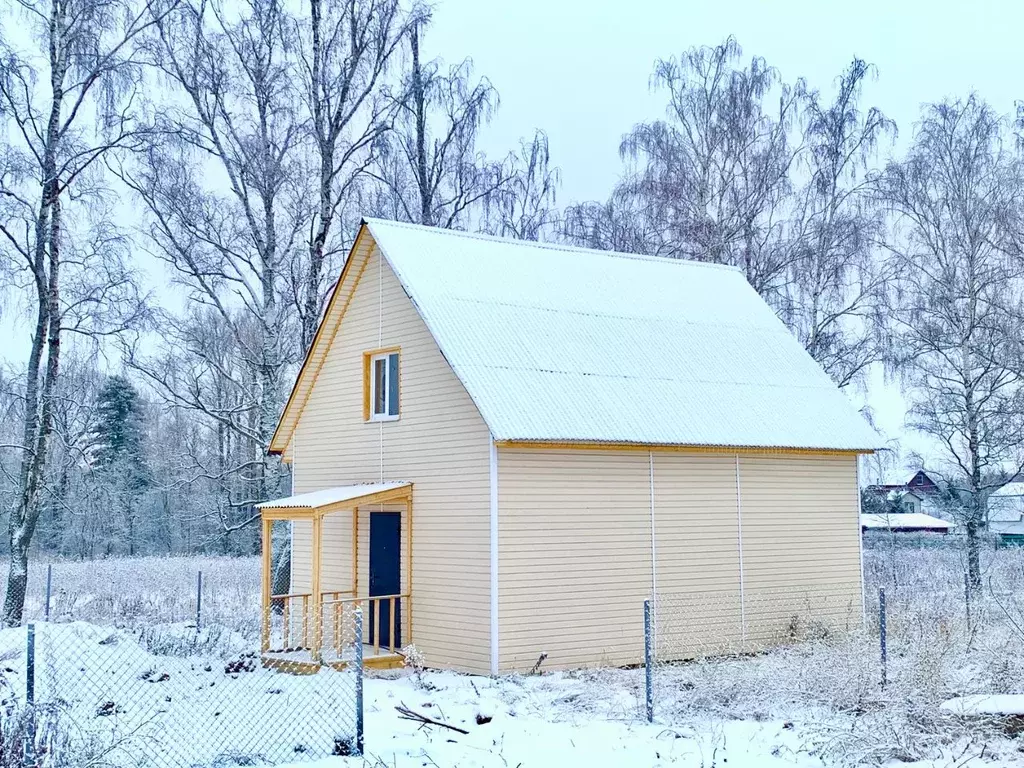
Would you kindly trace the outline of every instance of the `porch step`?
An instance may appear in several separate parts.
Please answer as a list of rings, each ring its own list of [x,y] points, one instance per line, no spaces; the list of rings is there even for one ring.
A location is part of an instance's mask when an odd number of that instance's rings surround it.
[[[349,665],[348,661],[341,660],[331,661],[311,659],[308,651],[303,649],[286,651],[271,651],[261,654],[261,663],[265,668],[288,674],[301,675],[317,674],[325,665],[337,670],[343,670]],[[382,649],[375,652],[372,645],[364,648],[363,667],[375,669],[389,669],[402,668],[404,661],[403,655]]]

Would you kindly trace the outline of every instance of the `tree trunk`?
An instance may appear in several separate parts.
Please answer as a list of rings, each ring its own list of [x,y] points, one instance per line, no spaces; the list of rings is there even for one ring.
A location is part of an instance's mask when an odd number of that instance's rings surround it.
[[[420,224],[431,226],[434,224],[432,210],[432,196],[430,186],[430,178],[427,171],[426,144],[426,98],[419,55],[419,24],[413,27],[411,34],[412,64],[412,97],[416,121],[416,172],[420,203]]]
[[[47,362],[43,383],[38,395],[39,408],[38,422],[33,413],[26,412],[26,435],[35,427],[33,451],[26,451],[26,460],[22,466],[22,488],[18,505],[10,517],[9,534],[11,556],[3,613],[3,624],[8,627],[21,625],[26,594],[28,573],[28,551],[41,511],[40,488],[43,482],[50,436],[53,425],[52,399],[59,374],[61,333],[59,282],[61,219],[56,181],[46,185],[49,202],[49,229],[43,241],[49,244],[49,272],[45,303]],[[33,339],[33,354],[38,340]],[[32,404],[26,402],[26,410]],[[32,445],[31,439],[25,446]]]
[[[320,153],[319,208],[316,231],[310,243],[308,272],[305,276],[305,296],[302,309],[301,325],[301,355],[307,353],[317,330],[319,315],[320,284],[325,257],[325,249],[332,218],[332,181],[334,170],[334,141],[328,117],[323,114],[324,99],[321,89],[323,76],[322,65],[322,17],[321,0],[310,0],[312,47],[311,88],[314,131]]]
[[[965,524],[967,546],[968,582],[972,591],[980,589],[982,585],[980,570],[980,558],[979,523],[973,512]]]

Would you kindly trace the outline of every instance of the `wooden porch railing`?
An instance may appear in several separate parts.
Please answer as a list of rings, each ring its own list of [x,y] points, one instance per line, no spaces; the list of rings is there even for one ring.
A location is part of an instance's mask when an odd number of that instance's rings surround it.
[[[312,598],[312,593],[290,593],[292,594],[271,595],[268,615],[264,617],[263,636],[264,650],[270,650],[272,616],[280,606],[281,626],[281,648],[276,650],[287,651],[310,647],[309,638],[311,617],[309,609]],[[300,623],[301,631],[298,644],[293,645],[292,641],[294,633],[293,626],[296,616]]]
[[[313,659],[319,659],[324,640],[339,656],[342,652],[346,635],[347,612],[357,607],[363,609],[364,645],[372,645],[375,656],[380,653],[382,631],[385,627],[382,606],[388,605],[387,640],[383,647],[394,654],[402,645],[411,642],[411,601],[409,593],[368,597],[353,597],[351,591],[327,591],[321,593],[320,610],[315,612],[312,592],[272,595],[270,601],[271,609],[263,619],[261,648],[265,652],[283,652],[308,650]],[[281,648],[271,648],[272,615],[280,605],[281,620]],[[397,635],[402,633],[404,623],[407,637],[396,643]]]
[[[372,645],[375,655],[379,655],[381,646],[380,637],[384,627],[382,605],[388,605],[388,641],[383,647],[393,653],[397,652],[403,644],[408,645],[411,641],[411,596],[407,593],[378,596],[348,597],[334,601],[335,613],[339,620],[344,614],[345,606],[358,607],[363,609],[363,635],[364,645]],[[403,620],[406,627],[406,634],[401,643],[396,643],[396,628],[401,634]],[[401,607],[402,619],[397,618],[396,607]],[[373,642],[367,642],[372,634]]]

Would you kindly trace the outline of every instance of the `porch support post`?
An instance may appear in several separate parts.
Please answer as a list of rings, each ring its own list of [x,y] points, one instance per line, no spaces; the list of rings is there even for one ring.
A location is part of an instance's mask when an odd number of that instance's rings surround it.
[[[358,598],[358,575],[359,571],[358,562],[358,526],[359,508],[354,506],[352,514],[352,532],[351,557],[352,561],[351,566],[351,574],[352,596]]]
[[[262,523],[262,579],[261,602],[261,652],[269,651],[270,644],[270,620],[272,580],[271,576],[272,564],[272,555],[271,538],[273,521],[263,516]]]
[[[412,627],[412,550],[412,536],[413,532],[412,519],[413,504],[411,492],[406,498],[406,555],[405,559],[407,576],[406,589],[406,614],[407,632],[405,636],[405,645],[413,644]]]
[[[311,588],[313,605],[312,614],[312,636],[310,644],[311,658],[315,661],[319,661],[322,636],[322,624],[321,563],[322,515],[316,513],[312,519],[312,561]]]

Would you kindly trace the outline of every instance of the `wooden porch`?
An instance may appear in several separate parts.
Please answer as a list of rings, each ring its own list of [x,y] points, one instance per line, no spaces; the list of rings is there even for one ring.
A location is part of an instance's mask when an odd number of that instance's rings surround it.
[[[360,638],[363,664],[371,668],[399,668],[404,662],[402,647],[413,643],[411,584],[412,485],[408,483],[384,483],[341,487],[259,504],[263,524],[261,659],[265,667],[295,674],[314,674],[325,666],[343,670],[359,656]],[[291,522],[292,575],[308,566],[308,579],[288,594],[272,594],[272,539],[274,521]],[[350,540],[350,575],[344,589],[338,589],[339,569],[337,546],[324,557],[325,532],[333,531],[335,546],[342,533]],[[308,547],[295,532],[298,526],[308,526]],[[380,562],[384,561],[385,570],[397,569],[383,578]],[[392,587],[386,594],[377,594],[382,584]],[[368,553],[360,550],[360,538],[364,539]],[[375,515],[386,524],[377,527]],[[331,584],[325,571],[334,576]],[[361,561],[366,568],[361,576]]]

